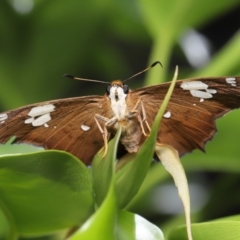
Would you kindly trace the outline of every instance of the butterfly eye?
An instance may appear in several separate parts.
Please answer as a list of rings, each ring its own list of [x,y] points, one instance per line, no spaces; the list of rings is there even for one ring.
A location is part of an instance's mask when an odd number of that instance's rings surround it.
[[[110,93],[111,85],[109,85],[106,89],[107,94],[109,95]]]
[[[123,85],[123,89],[125,94],[127,94],[129,92],[129,88],[128,85]]]

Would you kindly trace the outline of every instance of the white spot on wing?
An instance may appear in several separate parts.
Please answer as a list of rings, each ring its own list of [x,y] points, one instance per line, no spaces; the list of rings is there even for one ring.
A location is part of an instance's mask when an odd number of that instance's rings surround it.
[[[204,99],[202,98],[198,101],[200,102],[204,102]]]
[[[32,118],[29,118],[24,121],[25,124],[29,124],[33,122],[34,120],[33,116]]]
[[[215,89],[208,89],[209,86],[201,81],[193,81],[191,82],[185,82],[181,84],[181,88],[183,88],[183,90],[189,90],[192,96],[200,98],[200,102],[203,102],[203,99],[208,99],[213,97],[212,93],[213,94],[216,94],[217,92],[217,90]]]
[[[172,112],[168,111],[162,116],[165,118],[170,118],[171,117],[171,113]]]
[[[215,89],[206,89],[206,92],[213,94],[216,94],[217,92],[217,90]]]
[[[232,86],[236,87],[236,78],[232,77],[228,77],[227,79],[226,77],[226,82]]]
[[[34,107],[33,107],[27,115],[31,117],[29,118],[24,121],[25,124],[30,124],[30,123],[35,127],[45,125],[43,126],[48,127],[50,126],[46,123],[51,120],[51,118],[50,113],[54,111],[55,107],[53,104],[48,104],[40,106]]]
[[[208,85],[200,81],[193,81],[191,82],[185,82],[181,84],[181,88],[183,88],[185,90],[196,90],[207,89],[208,87]]]
[[[206,99],[212,98],[213,97],[212,94],[211,94],[207,92],[196,90],[190,90],[191,95],[195,97]]]
[[[2,113],[4,114],[0,114],[0,120],[1,124],[5,123],[5,121],[8,117],[6,113]]]
[[[51,120],[50,114],[49,113],[45,113],[47,114],[42,115],[32,122],[32,124],[34,127],[43,125],[49,121]]]
[[[33,117],[34,117],[46,114],[47,113],[53,112],[55,108],[56,107],[52,104],[49,104],[41,106],[33,107],[28,114],[28,116]]]
[[[236,78],[234,77],[228,77],[227,79],[226,77],[226,82],[229,83],[236,82]]]
[[[81,129],[84,131],[86,131],[90,130],[90,127],[86,125],[81,125]]]

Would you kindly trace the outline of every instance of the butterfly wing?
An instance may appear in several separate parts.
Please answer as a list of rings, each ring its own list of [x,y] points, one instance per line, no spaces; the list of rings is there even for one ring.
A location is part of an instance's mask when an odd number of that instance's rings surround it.
[[[240,107],[240,77],[221,77],[219,78],[206,78],[179,80],[177,82],[165,114],[162,120],[158,135],[158,141],[162,143],[169,144],[176,148],[180,155],[191,151],[194,149],[199,149],[204,150],[204,144],[214,136],[216,129],[215,120],[231,110]],[[132,91],[133,98],[137,98],[141,97],[147,116],[147,120],[151,126],[154,120],[160,105],[162,102],[170,84],[168,83],[142,88]]]
[[[4,143],[12,136],[16,136],[14,142],[24,142],[43,147],[47,149],[55,149],[64,150],[70,152],[82,160],[85,164],[90,164],[93,157],[96,153],[103,145],[103,138],[94,120],[94,116],[96,113],[110,119],[112,115],[109,99],[105,96],[89,96],[87,97],[82,97],[58,100],[34,104],[0,114],[0,142]],[[164,143],[169,144],[176,148],[181,155],[196,148],[203,149],[205,142],[212,138],[216,130],[215,119],[221,116],[232,109],[240,107],[240,78],[224,77],[220,78],[209,78],[189,79],[177,81],[174,91],[168,106],[167,111],[162,120],[158,135],[158,141]],[[137,100],[141,98],[146,112],[147,120],[151,127],[159,108],[169,87],[169,83],[146,87],[131,91],[128,97],[132,98],[133,108]]]
[[[78,157],[80,159],[86,164],[90,164],[93,157],[103,145],[103,138],[98,128],[94,119],[94,114],[97,113],[106,117],[110,117],[111,113],[106,111],[106,107],[109,103],[105,96],[89,96],[87,97],[82,97],[63,99],[34,104],[0,114],[0,142],[4,143],[9,140],[9,137],[16,136],[14,142],[18,143],[23,142],[43,147],[47,149],[55,149],[67,151]]]

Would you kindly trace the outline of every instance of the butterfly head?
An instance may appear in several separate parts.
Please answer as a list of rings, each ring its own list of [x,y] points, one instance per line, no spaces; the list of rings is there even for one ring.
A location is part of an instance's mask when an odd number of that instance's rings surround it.
[[[127,95],[129,91],[129,89],[127,85],[123,84],[123,82],[119,80],[113,80],[109,86],[108,86],[106,90],[107,94],[112,101],[116,101],[116,102],[120,101],[124,101],[125,100]]]

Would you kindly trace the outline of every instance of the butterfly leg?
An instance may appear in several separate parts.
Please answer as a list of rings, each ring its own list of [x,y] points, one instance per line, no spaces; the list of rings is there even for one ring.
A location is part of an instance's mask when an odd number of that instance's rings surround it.
[[[148,123],[145,109],[142,100],[141,102],[141,106],[143,118],[142,119],[142,124],[144,121],[150,133],[151,129]]]
[[[103,136],[104,146],[104,151],[103,158],[104,158],[106,154],[108,149],[108,145],[107,145],[110,134],[108,132],[106,127],[106,123],[111,119],[109,119],[98,114],[95,114],[94,119],[99,129]],[[103,129],[101,125],[99,122],[100,119],[101,121],[105,122]],[[103,148],[99,151],[101,152],[103,149]]]
[[[102,157],[103,159],[107,153],[108,149],[108,142],[110,135],[110,133],[108,133],[107,128],[107,127],[111,127],[113,125],[117,122],[117,118],[115,117],[112,118],[107,120],[107,117],[106,119],[104,116],[105,121],[106,120],[108,121],[106,121],[104,126],[105,134],[104,136],[103,134],[104,140],[104,153]]]
[[[142,132],[144,136],[148,136],[148,134],[146,134],[146,133],[143,125],[144,121],[150,133],[151,130],[147,121],[146,116],[145,107],[144,109],[143,102],[142,103],[141,99],[139,99],[132,110],[125,116],[129,119],[130,119],[135,116],[137,115],[137,118],[140,124],[142,131]],[[141,108],[142,114],[143,116],[141,117],[139,112],[139,108]]]
[[[107,129],[107,127],[111,127],[113,125],[117,122],[117,118],[115,117],[114,117],[110,119],[102,116],[98,114],[95,114],[94,118],[97,125],[100,131],[103,135],[104,145],[104,153],[102,158],[104,158],[108,150],[108,142],[110,135],[110,134]],[[103,129],[101,125],[99,122],[100,119],[101,121],[105,122]],[[101,148],[100,153],[102,150]]]

